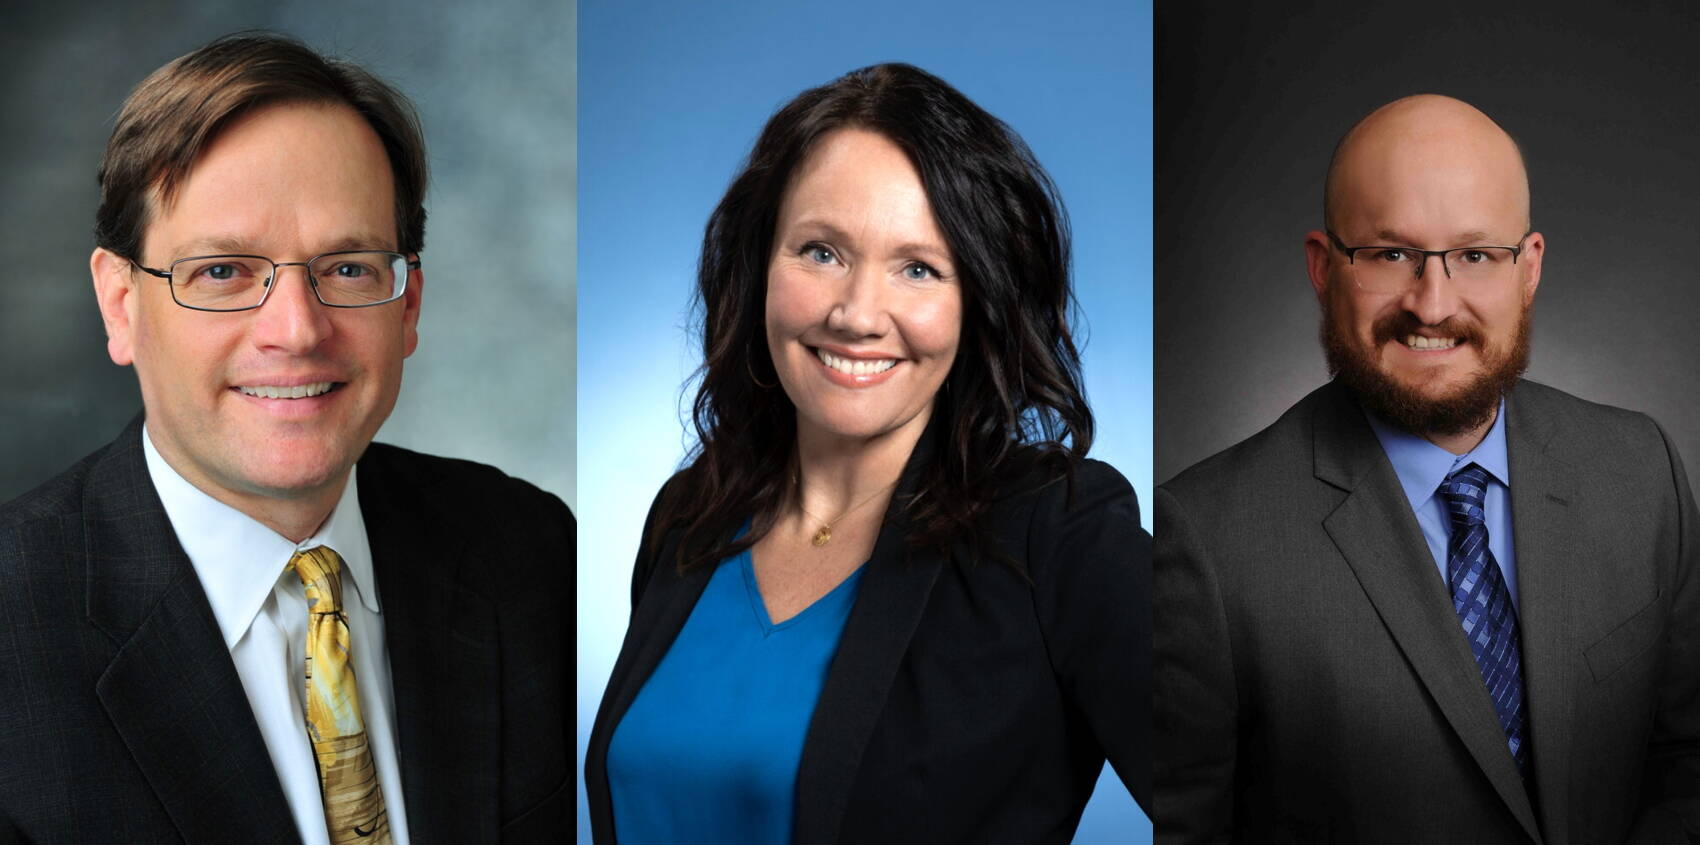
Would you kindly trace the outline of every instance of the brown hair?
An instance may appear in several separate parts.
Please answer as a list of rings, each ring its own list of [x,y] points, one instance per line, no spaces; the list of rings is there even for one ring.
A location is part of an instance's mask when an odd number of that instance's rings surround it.
[[[96,245],[128,259],[137,259],[154,198],[168,205],[203,150],[236,117],[259,106],[288,102],[344,104],[361,115],[381,139],[393,172],[398,249],[405,254],[423,250],[427,169],[424,142],[416,113],[406,97],[370,73],[349,62],[326,58],[296,39],[270,32],[245,32],[222,37],[161,67],[141,82],[124,102],[97,175],[101,193],[95,228]]]

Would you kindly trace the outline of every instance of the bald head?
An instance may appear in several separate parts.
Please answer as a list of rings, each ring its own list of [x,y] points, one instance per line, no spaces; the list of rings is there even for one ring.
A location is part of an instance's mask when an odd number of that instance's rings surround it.
[[[1360,238],[1378,240],[1415,229],[1478,233],[1515,238],[1530,229],[1529,186],[1522,156],[1514,140],[1492,119],[1466,102],[1439,95],[1415,95],[1387,103],[1358,122],[1339,142],[1330,163],[1325,187],[1324,224],[1350,241]]]

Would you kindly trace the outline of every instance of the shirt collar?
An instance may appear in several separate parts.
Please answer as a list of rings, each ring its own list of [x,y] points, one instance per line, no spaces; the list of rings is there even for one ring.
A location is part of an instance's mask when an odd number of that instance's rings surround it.
[[[245,514],[215,499],[188,482],[156,451],[144,422],[142,441],[147,469],[175,533],[196,572],[228,648],[233,648],[243,638],[296,551],[322,545],[332,548],[343,560],[344,603],[348,602],[347,585],[352,585],[361,603],[374,613],[379,612],[369,544],[358,500],[356,471],[353,467],[333,513],[315,534],[298,545]]]
[[[1479,465],[1501,484],[1509,488],[1510,482],[1505,433],[1506,406],[1502,396],[1493,425],[1480,443],[1465,455],[1455,455],[1423,438],[1393,426],[1366,409],[1365,416],[1388,457],[1413,510],[1419,510],[1432,498],[1445,478],[1457,470],[1472,463]]]

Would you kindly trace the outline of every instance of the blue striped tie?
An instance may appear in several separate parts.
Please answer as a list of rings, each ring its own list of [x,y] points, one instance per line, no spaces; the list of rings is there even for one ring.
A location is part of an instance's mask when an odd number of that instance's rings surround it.
[[[1473,463],[1448,477],[1439,488],[1451,519],[1452,532],[1448,547],[1447,578],[1455,609],[1497,713],[1511,753],[1520,773],[1527,777],[1529,754],[1516,615],[1502,574],[1488,546],[1488,533],[1484,518],[1484,498],[1489,476],[1484,469]]]

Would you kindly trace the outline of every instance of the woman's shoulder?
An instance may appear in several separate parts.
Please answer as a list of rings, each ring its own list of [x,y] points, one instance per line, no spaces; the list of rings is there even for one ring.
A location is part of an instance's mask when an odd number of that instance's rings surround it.
[[[1070,462],[1048,459],[1027,459],[1024,466],[1010,468],[1003,473],[997,497],[980,521],[985,536],[994,537],[1002,555],[1024,561],[1023,569],[1031,579],[1038,579],[1058,566],[1090,563],[1103,558],[1126,559],[1129,549],[1149,545],[1149,536],[1140,525],[1140,514],[1134,490],[1126,478],[1111,465],[1091,458]]]
[[[1064,511],[1103,509],[1123,500],[1137,509],[1132,485],[1117,469],[1102,461],[1088,458],[1070,461],[1056,455],[1028,451],[1010,461],[997,480],[996,510],[1012,506],[1021,507],[1045,506],[1050,509],[1060,508]]]

